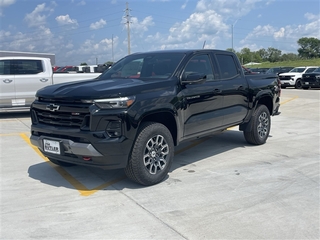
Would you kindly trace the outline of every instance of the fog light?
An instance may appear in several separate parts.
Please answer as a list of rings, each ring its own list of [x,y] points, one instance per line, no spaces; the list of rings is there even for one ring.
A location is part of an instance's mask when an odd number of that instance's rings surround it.
[[[122,135],[121,122],[122,121],[110,121],[107,126],[106,130],[106,134],[107,133],[109,137],[118,137]]]

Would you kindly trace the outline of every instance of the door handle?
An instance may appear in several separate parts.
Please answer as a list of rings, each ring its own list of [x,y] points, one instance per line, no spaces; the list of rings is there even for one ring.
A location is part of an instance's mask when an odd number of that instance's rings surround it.
[[[8,79],[4,79],[3,82],[6,83],[10,83],[14,80]]]
[[[237,90],[244,90],[244,87],[241,85],[240,85]]]
[[[47,82],[49,80],[45,78],[41,78],[40,81],[43,82]]]
[[[220,89],[216,89],[212,92],[217,93],[221,93],[223,91]]]

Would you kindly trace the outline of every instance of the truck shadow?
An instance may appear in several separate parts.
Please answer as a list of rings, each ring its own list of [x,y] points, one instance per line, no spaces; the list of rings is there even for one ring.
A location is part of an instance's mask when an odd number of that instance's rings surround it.
[[[107,190],[137,189],[146,187],[135,183],[126,178],[123,170],[104,170],[97,168],[79,166],[69,167],[63,167],[57,166],[49,162],[43,162],[41,163],[30,166],[28,170],[29,177],[37,180],[45,184],[57,187],[63,187],[73,189],[80,191]],[[193,172],[197,163],[209,157],[213,157],[214,158],[209,160],[214,164],[219,162],[219,158],[215,159],[214,156],[237,148],[254,147],[246,142],[241,131],[226,131],[220,134],[214,135],[183,143],[175,149],[175,155],[173,163],[169,173],[172,177],[167,176],[167,178],[161,183],[170,184],[170,179],[175,182],[174,171],[182,169],[189,172]],[[236,161],[236,159],[230,159],[230,161]],[[78,182],[78,184],[73,183]]]

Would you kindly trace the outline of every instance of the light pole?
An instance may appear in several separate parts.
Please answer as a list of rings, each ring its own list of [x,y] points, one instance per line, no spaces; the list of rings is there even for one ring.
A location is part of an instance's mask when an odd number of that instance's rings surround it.
[[[232,30],[231,28],[232,34],[232,50],[234,53],[233,40],[234,36],[233,35],[233,31],[234,27],[238,20],[239,20],[241,19],[237,19],[232,25]]]

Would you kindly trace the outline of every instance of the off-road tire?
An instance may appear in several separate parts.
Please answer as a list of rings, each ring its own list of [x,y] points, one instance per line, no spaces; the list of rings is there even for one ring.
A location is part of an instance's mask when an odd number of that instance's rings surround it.
[[[251,117],[249,129],[248,131],[244,131],[244,136],[247,142],[251,144],[258,145],[264,144],[268,138],[271,126],[271,122],[270,113],[268,109],[265,105],[258,105],[252,117]]]
[[[152,122],[145,122],[141,124],[139,129],[138,134],[134,143],[132,151],[129,157],[128,165],[125,169],[125,173],[129,179],[140,184],[147,186],[156,184],[162,181],[167,175],[171,167],[173,161],[174,153],[174,145],[171,133],[163,124]]]

